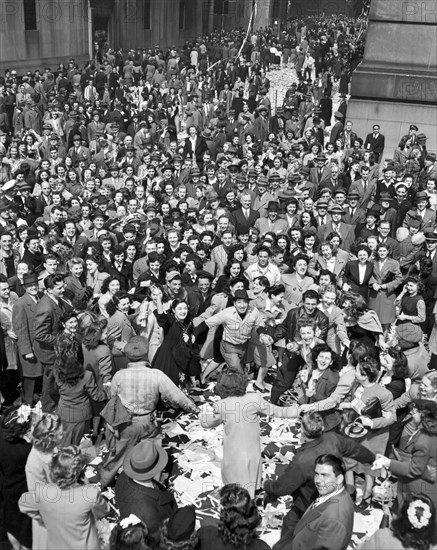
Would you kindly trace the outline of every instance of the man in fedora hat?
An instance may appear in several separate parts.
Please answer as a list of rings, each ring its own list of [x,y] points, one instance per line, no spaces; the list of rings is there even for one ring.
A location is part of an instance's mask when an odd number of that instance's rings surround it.
[[[168,462],[168,455],[161,445],[153,440],[144,440],[139,442],[126,453],[123,462],[123,471],[118,478],[115,487],[115,495],[121,519],[126,518],[134,514],[147,526],[150,538],[154,545],[159,545],[159,537],[160,527],[163,521],[168,518],[177,507],[173,494],[164,487],[160,482],[161,475]]]
[[[257,182],[257,192],[254,202],[253,200],[252,208],[258,212],[261,218],[267,216],[267,209],[269,202],[274,201],[278,202],[278,199],[272,194],[268,190],[268,178],[263,175],[259,175]]]
[[[324,153],[320,153],[315,159],[315,167],[310,169],[310,181],[316,185],[320,188],[324,187],[325,183],[329,183],[331,179],[331,171],[330,167],[326,165],[326,157]]]
[[[40,394],[42,389],[42,367],[34,352],[34,329],[36,309],[40,297],[38,277],[35,273],[26,273],[23,277],[23,281],[22,285],[25,291],[24,295],[20,297],[14,305],[12,312],[12,324],[13,330],[17,336],[18,355],[20,360],[23,392],[23,399],[26,404],[33,406],[35,402],[35,394]]]
[[[325,240],[328,235],[333,232],[339,234],[342,240],[341,248],[348,252],[355,239],[354,230],[354,226],[346,224],[342,220],[343,215],[345,214],[345,210],[340,205],[332,205],[328,210],[329,214],[331,217],[331,221],[323,225],[318,227],[318,236],[321,241]]]
[[[280,209],[279,203],[275,201],[269,201],[267,208],[267,218],[258,218],[255,223],[255,227],[259,229],[261,236],[268,232],[272,232],[276,234],[286,233],[288,226],[287,221],[283,219],[278,217]]]
[[[415,197],[415,202],[416,208],[407,212],[406,219],[411,214],[418,216],[421,220],[421,231],[423,231],[430,228],[433,229],[435,225],[436,219],[436,212],[429,207],[429,195],[424,191],[418,191]],[[405,225],[405,219],[404,221],[404,227]]]
[[[149,346],[147,340],[141,336],[135,336],[130,338],[122,351],[129,361],[127,368],[119,371],[114,375],[111,385],[111,397],[117,397],[131,418],[131,422],[123,425],[118,429],[118,433],[111,427],[107,427],[107,436],[108,446],[111,452],[101,471],[102,484],[108,485],[114,477],[125,458],[127,452],[141,440],[153,438],[159,433],[159,429],[155,422],[154,413],[160,401],[175,408],[180,408],[187,412],[198,413],[198,407],[172,382],[168,376],[158,369],[151,369],[148,360]]]

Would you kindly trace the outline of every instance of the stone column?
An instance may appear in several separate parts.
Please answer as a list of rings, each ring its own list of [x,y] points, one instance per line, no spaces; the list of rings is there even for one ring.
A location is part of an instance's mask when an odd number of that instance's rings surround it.
[[[437,42],[437,2],[433,0],[407,1],[400,0],[372,0],[369,16],[369,23],[364,57],[361,63],[353,74],[351,88],[351,97],[346,117],[354,122],[354,130],[363,137],[372,130],[372,123],[381,124],[381,133],[386,136],[385,158],[390,158],[401,137],[408,133],[409,124],[416,123],[419,128],[419,133],[425,133],[428,138],[427,147],[428,151],[437,151]]]

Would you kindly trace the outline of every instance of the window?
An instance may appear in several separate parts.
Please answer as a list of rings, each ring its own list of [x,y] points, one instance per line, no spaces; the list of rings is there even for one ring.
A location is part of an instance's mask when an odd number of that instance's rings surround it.
[[[144,29],[148,30],[149,29],[151,28],[151,0],[144,0]]]
[[[36,0],[23,0],[24,22],[25,30],[37,30],[36,4]]]
[[[184,29],[185,27],[186,6],[186,0],[179,0],[179,29]]]

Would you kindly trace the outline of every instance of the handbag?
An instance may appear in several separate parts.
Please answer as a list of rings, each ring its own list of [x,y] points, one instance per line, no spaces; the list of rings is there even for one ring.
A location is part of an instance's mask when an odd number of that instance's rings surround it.
[[[361,410],[360,416],[365,416],[372,419],[378,418],[382,418],[382,409],[380,401],[378,397],[372,397]]]
[[[421,476],[424,481],[431,483],[436,483],[436,466],[433,466],[428,463],[425,470]],[[394,456],[397,461],[403,462],[407,462],[411,461],[412,454],[392,446],[392,451]]]

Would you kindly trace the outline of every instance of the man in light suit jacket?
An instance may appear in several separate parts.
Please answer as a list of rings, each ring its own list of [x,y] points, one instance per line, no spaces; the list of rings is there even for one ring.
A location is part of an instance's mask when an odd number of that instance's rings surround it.
[[[342,459],[334,455],[327,454],[317,457],[314,472],[314,480],[319,496],[306,511],[296,526],[291,544],[288,546],[289,550],[305,550],[309,549],[318,550],[346,550],[352,537],[354,517],[354,504],[345,487],[345,467]]]
[[[268,185],[268,178],[262,175],[258,177],[257,186],[257,195],[253,201],[252,208],[258,212],[260,217],[265,217],[267,213],[267,209],[269,202],[273,201],[277,201],[277,198],[267,191]]]
[[[336,232],[340,235],[342,240],[341,249],[349,252],[351,246],[355,240],[354,226],[342,222],[342,217],[345,212],[343,208],[338,205],[334,205],[329,209],[329,213],[331,216],[331,222],[323,225],[318,228],[318,238],[322,241],[326,239],[327,235],[332,232]]]
[[[264,235],[268,232],[272,232],[276,234],[287,233],[288,225],[286,220],[278,218],[279,210],[279,204],[275,201],[270,201],[267,206],[267,218],[258,218],[255,223],[255,227],[259,230],[261,235]]]
[[[35,386],[42,383],[42,367],[34,352],[34,323],[39,294],[38,283],[38,278],[36,274],[30,274],[26,273],[23,277],[23,285],[25,292],[14,305],[12,311],[12,326],[17,338],[18,351],[22,372],[23,397],[26,404],[33,406],[34,400]]]
[[[436,220],[436,212],[430,208],[428,208],[429,204],[429,197],[425,191],[419,191],[416,195],[415,199],[416,203],[416,208],[408,212],[403,225],[406,226],[406,222],[410,214],[416,217],[421,219],[421,230],[422,232],[427,229],[434,228]]]
[[[62,331],[61,319],[66,310],[66,304],[62,299],[65,288],[65,284],[63,275],[59,274],[48,275],[44,282],[46,293],[37,304],[35,315],[34,328],[34,351],[43,368],[43,383],[41,399],[43,412],[53,412],[56,407],[58,397],[56,385],[53,373],[53,368],[56,358],[55,346],[58,334]]]
[[[369,178],[370,170],[368,166],[362,166],[360,172],[361,177],[357,180],[352,183],[349,191],[358,193],[360,196],[359,203],[359,207],[365,210],[367,207],[370,200],[372,200],[376,193],[376,181]]]

